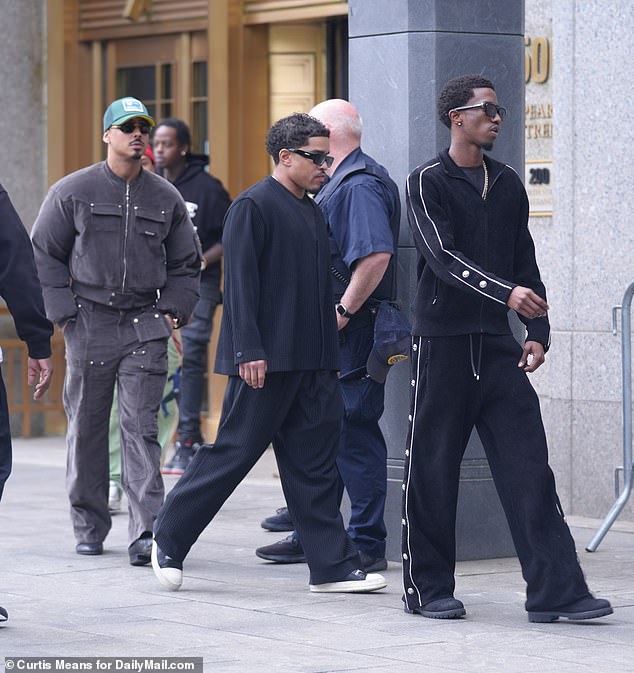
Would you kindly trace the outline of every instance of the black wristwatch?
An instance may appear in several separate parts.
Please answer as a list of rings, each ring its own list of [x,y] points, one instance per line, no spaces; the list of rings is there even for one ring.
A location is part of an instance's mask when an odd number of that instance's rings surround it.
[[[349,312],[345,306],[343,304],[339,303],[336,307],[336,311],[343,317],[347,318],[348,319],[353,318],[354,314]]]

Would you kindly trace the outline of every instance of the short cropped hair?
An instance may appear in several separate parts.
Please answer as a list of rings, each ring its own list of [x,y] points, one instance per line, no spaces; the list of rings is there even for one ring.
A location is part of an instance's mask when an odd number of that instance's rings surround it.
[[[457,107],[464,106],[473,97],[475,88],[488,88],[495,90],[493,83],[489,80],[477,74],[470,74],[454,78],[450,80],[445,84],[438,97],[437,106],[437,112],[440,120],[446,127],[451,128],[451,121],[449,117],[449,111]]]
[[[179,145],[187,145],[191,150],[192,142],[191,133],[187,124],[183,121],[179,119],[171,117],[169,117],[160,121],[155,127],[154,132],[161,126],[166,126],[175,129],[176,133],[176,138]]]
[[[317,119],[305,113],[294,113],[279,120],[270,128],[265,141],[266,151],[272,157],[275,164],[279,164],[279,154],[282,149],[289,148],[298,148],[307,145],[311,137],[330,137],[330,130]]]

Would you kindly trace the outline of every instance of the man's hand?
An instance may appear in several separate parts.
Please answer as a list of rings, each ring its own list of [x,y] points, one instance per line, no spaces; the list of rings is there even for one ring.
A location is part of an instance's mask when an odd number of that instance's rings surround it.
[[[346,327],[348,324],[350,319],[345,317],[338,313],[335,308],[337,326],[337,330],[339,331]]]
[[[32,399],[37,400],[41,398],[49,387],[53,371],[53,366],[51,358],[39,359],[35,359],[28,357],[28,383],[30,386],[35,385],[35,390]]]
[[[520,286],[516,286],[512,291],[507,301],[507,306],[528,319],[533,319],[546,316],[549,309],[548,303],[532,290],[528,288]]]
[[[392,254],[387,252],[375,252],[357,260],[353,266],[350,281],[339,301],[353,315],[360,309],[378,286],[388,267]],[[340,331],[348,325],[349,319],[337,314],[337,327]]]
[[[165,313],[164,316],[169,326],[170,326],[171,330],[176,330],[177,328],[178,323],[178,319],[174,318],[171,314]]]
[[[544,347],[541,343],[534,341],[526,341],[524,346],[522,355],[518,363],[518,367],[523,369],[527,373],[533,372],[544,363],[545,359]]]
[[[255,389],[263,388],[267,369],[267,360],[258,360],[239,364],[239,376],[244,380],[246,384]]]

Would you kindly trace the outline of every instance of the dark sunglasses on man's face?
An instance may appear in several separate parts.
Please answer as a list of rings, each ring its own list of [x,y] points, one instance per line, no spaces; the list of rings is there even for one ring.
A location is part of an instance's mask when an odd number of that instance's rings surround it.
[[[137,127],[140,131],[143,135],[149,134],[151,129],[150,125],[146,124],[142,124],[139,122],[129,121],[119,125],[112,125],[111,128],[119,129],[121,131],[125,134],[132,134]]]
[[[288,148],[288,151],[299,155],[310,160],[317,166],[321,166],[325,163],[328,168],[331,167],[334,161],[334,157],[331,156],[324,152],[314,152],[312,153],[304,150],[292,148]]]
[[[502,120],[505,118],[507,110],[503,107],[489,101],[485,101],[477,104],[454,108],[450,111],[460,111],[479,108],[482,108],[487,116],[493,120],[498,114]]]

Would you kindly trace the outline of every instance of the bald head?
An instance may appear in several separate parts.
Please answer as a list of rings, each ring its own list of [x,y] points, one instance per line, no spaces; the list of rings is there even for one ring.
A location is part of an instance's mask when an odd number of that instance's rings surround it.
[[[330,99],[317,104],[308,114],[318,119],[323,123],[331,130],[331,134],[335,134],[355,139],[360,142],[362,131],[362,120],[357,110],[353,104],[347,101],[340,99]]]
[[[309,114],[323,123],[330,131],[330,154],[335,157],[335,164],[337,164],[360,145],[363,127],[361,116],[353,104],[342,99],[330,99],[320,103],[311,109]],[[330,170],[334,170],[335,166]]]

